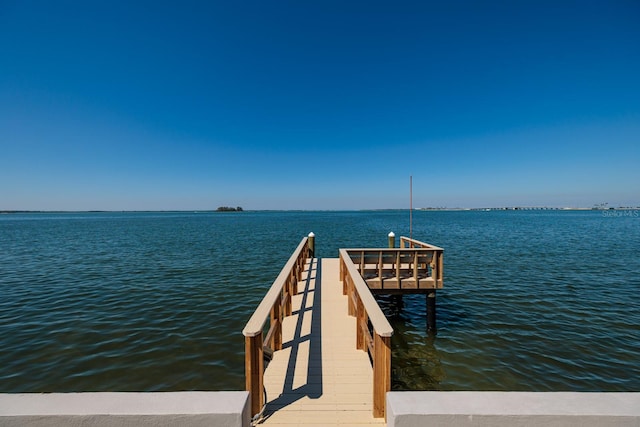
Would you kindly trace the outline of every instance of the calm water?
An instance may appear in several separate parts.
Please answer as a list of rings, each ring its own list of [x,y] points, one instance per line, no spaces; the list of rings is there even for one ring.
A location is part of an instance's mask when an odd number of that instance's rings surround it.
[[[314,230],[318,257],[337,257],[338,247],[386,246],[388,231],[408,236],[408,213],[397,211],[373,212],[124,213],[0,214],[0,392],[220,390],[244,388],[243,326],[301,238]],[[445,289],[438,293],[438,336],[427,337],[424,297],[405,297],[402,312],[383,300],[396,332],[393,339],[393,388],[439,390],[640,391],[640,219],[636,211],[623,216],[605,215],[609,212],[521,211],[471,212],[418,212],[414,213],[413,236],[445,248]]]

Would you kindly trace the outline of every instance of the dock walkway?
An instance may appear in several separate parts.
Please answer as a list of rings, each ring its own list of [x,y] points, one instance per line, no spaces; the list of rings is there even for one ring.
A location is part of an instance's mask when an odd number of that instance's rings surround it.
[[[371,410],[373,402],[372,390],[373,374],[372,366],[367,352],[356,349],[356,318],[348,315],[348,297],[343,295],[339,271],[339,258],[308,258],[297,291],[292,300],[292,315],[285,318],[282,325],[282,350],[276,351],[264,372],[264,385],[266,392],[266,407],[261,425],[270,426],[361,426],[365,425],[384,426],[384,418],[374,418]]]

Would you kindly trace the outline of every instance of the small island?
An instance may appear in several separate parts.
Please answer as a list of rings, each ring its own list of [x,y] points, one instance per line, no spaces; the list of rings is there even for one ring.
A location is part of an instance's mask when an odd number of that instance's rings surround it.
[[[242,212],[243,210],[243,208],[239,206],[234,208],[235,207],[233,207],[222,206],[217,208],[217,212]]]

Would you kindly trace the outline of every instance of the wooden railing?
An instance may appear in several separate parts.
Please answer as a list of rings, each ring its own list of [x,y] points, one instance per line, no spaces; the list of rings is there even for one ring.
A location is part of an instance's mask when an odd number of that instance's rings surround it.
[[[260,303],[242,331],[245,338],[245,362],[246,390],[250,392],[251,409],[252,417],[260,412],[264,405],[264,353],[282,349],[282,324],[284,317],[291,315],[291,299],[297,292],[297,285],[302,276],[305,264],[309,256],[313,254],[313,245],[309,240],[314,238],[311,234],[309,238],[303,238]],[[269,328],[263,340],[263,333],[267,319],[270,319]]]
[[[357,320],[356,329],[356,347],[361,350],[368,351],[373,363],[373,416],[377,418],[385,417],[386,393],[391,389],[391,337],[393,333],[393,329],[371,293],[368,287],[346,249],[340,249],[340,278],[343,283],[343,294],[348,296],[349,315],[355,316]]]
[[[443,252],[443,248],[413,239],[401,235],[400,240],[400,247],[403,248],[407,247],[412,248],[416,247],[420,248],[438,250]]]
[[[424,293],[428,290],[439,289],[443,288],[443,249],[423,243],[424,246],[417,246],[418,241],[411,241],[413,247],[348,249],[345,250],[370,289],[374,292],[391,292],[396,291]]]
[[[433,250],[433,258],[430,265],[432,272],[432,276],[436,283],[436,287],[439,289],[443,287],[443,275],[444,265],[443,257],[444,249],[427,243],[401,236],[400,241],[400,247],[403,248],[407,246],[410,248],[419,248]]]

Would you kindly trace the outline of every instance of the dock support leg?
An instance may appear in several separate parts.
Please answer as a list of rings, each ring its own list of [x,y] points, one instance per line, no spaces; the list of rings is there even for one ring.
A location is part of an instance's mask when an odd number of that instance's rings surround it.
[[[434,335],[437,333],[436,316],[436,292],[437,291],[433,290],[428,292],[426,297],[427,311],[427,332]]]
[[[398,294],[396,295],[392,295],[391,297],[393,304],[393,306],[394,314],[399,315],[402,311],[404,307],[403,296],[402,294]]]
[[[252,417],[260,412],[264,404],[263,389],[264,359],[263,361],[263,341],[262,332],[257,335],[252,337],[245,337],[245,364],[246,390],[249,391]]]

